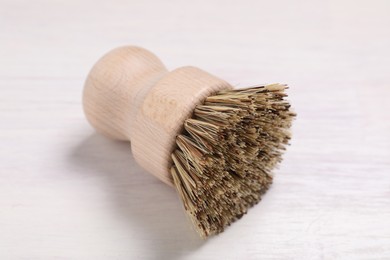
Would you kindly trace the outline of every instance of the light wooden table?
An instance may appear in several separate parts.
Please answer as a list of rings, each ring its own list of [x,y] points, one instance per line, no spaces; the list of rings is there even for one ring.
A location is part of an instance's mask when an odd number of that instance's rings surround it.
[[[0,259],[314,259],[390,259],[390,1],[379,1],[166,1],[31,1],[0,0]],[[278,82],[290,84],[290,99],[298,115],[293,128],[294,136],[283,163],[276,173],[274,184],[261,203],[223,233],[206,241],[199,240],[186,219],[176,192],[144,172],[132,159],[128,143],[113,142],[95,133],[85,120],[81,106],[81,94],[85,76],[97,58],[110,49],[125,44],[136,44],[154,51],[171,69],[186,64],[198,66],[239,86]]]

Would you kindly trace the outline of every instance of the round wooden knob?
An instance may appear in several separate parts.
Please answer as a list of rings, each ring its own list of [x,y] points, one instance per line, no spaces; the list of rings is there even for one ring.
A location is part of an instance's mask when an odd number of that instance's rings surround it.
[[[151,87],[168,72],[164,65],[155,55],[148,51],[139,47],[128,46],[117,48],[113,50],[101,58],[94,66],[90,72],[86,81],[84,91],[83,101],[85,113],[90,123],[94,126],[96,130],[114,139],[129,140],[129,133],[132,117],[132,108],[136,106],[137,95],[141,94]]]
[[[168,72],[162,62],[152,53],[142,48],[131,46],[116,48],[104,56],[96,63],[89,74],[84,87],[83,104],[87,119],[96,130],[112,138],[122,140],[130,140],[134,158],[145,169],[166,183],[173,184],[169,169],[172,164],[171,154],[175,147],[175,137],[182,132],[184,120],[191,117],[192,112],[197,104],[201,104],[206,97],[223,89],[230,89],[231,87],[228,83],[206,72],[194,67],[184,67]]]

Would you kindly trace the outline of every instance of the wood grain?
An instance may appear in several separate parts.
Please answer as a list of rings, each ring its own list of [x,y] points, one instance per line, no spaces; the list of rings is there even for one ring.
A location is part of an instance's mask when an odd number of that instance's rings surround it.
[[[390,78],[389,74],[390,54],[390,5],[388,1],[315,0],[311,1],[134,1],[45,1],[1,0],[0,8],[0,259],[268,259],[390,259]],[[276,82],[289,83],[290,99],[298,115],[293,128],[293,139],[280,168],[276,171],[274,184],[261,203],[222,234],[207,241],[200,241],[188,222],[175,191],[141,169],[132,158],[128,143],[114,142],[95,133],[83,116],[81,97],[85,77],[98,56],[114,47],[133,43],[153,50],[171,68],[189,64],[202,68],[239,87]]]
[[[170,156],[176,147],[176,137],[182,133],[184,121],[191,117],[196,105],[200,104],[209,96],[221,90],[226,90],[232,88],[228,83],[198,68],[189,66],[181,67],[169,72],[158,58],[148,50],[134,46],[122,46],[109,52],[95,64],[88,76],[84,88],[83,105],[86,116],[95,129],[114,139],[131,141],[131,148],[134,158],[144,170],[152,174],[168,185],[173,186],[173,180],[170,172],[173,162]]]

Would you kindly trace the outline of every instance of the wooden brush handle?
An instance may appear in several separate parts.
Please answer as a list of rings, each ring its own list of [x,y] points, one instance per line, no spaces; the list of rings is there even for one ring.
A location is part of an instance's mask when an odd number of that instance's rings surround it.
[[[182,131],[185,119],[190,118],[196,105],[202,103],[206,97],[223,89],[232,89],[228,83],[206,72],[194,67],[181,67],[169,73],[161,61],[152,53],[140,47],[124,46],[113,50],[101,58],[94,66],[89,74],[84,87],[83,102],[84,109],[87,119],[96,130],[112,138],[122,140],[131,140],[132,153],[137,162],[146,170],[154,175],[167,184],[172,184],[172,179],[169,170],[172,164],[171,155],[175,147],[176,136]]]

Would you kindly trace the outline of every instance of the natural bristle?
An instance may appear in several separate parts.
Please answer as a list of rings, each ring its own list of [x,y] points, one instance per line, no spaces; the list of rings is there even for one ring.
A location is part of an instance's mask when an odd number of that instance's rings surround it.
[[[214,95],[207,98],[203,104],[196,107],[191,119],[187,119],[184,124],[185,132],[176,138],[177,148],[172,154],[173,164],[171,171],[174,183],[183,202],[185,209],[201,236],[205,237],[222,232],[224,228],[246,213],[248,209],[260,201],[262,195],[269,187],[272,182],[272,170],[281,159],[281,155],[290,138],[289,128],[295,114],[290,111],[290,104],[284,100],[286,85],[272,84],[273,85],[259,86],[245,89],[221,91]]]

